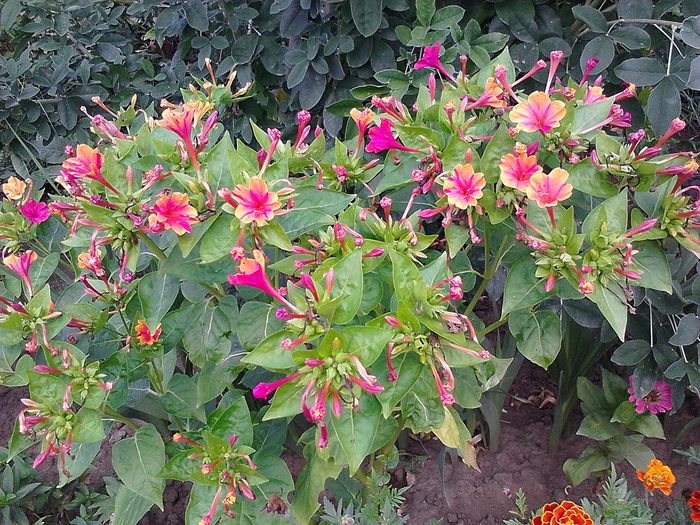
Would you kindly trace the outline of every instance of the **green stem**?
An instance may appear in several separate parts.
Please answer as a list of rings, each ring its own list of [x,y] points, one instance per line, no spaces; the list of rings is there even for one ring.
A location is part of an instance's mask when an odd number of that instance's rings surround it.
[[[167,260],[167,256],[163,250],[147,235],[142,232],[137,232],[137,235],[151,251],[161,262]]]
[[[130,428],[135,430],[139,429],[139,425],[134,422],[130,419],[124,416],[117,411],[106,405],[103,410],[104,414],[110,418],[120,422],[126,425]]]
[[[493,260],[493,264],[490,264],[489,257],[489,248],[488,237],[485,230],[484,235],[484,271],[483,278],[472,299],[468,305],[464,313],[467,315],[471,314],[475,307],[479,299],[482,295],[494,274],[494,270],[498,268],[500,261],[507,251],[507,238],[504,237]]]
[[[197,283],[204,288],[214,297],[218,299],[222,299],[226,295],[222,289],[217,285],[213,285],[206,283]]]
[[[492,323],[487,326],[482,330],[477,332],[477,336],[480,338],[507,323],[508,319],[508,314],[502,318]]]

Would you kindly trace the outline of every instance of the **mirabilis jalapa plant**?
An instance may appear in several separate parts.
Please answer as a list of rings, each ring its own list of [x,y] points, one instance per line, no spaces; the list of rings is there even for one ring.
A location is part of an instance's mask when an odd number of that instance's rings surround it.
[[[132,105],[115,113],[96,98],[106,115],[90,116],[98,144],[70,146],[57,182],[66,192],[41,199],[28,180],[11,179],[3,187],[4,289],[0,335],[14,369],[2,371],[4,381],[31,389],[13,438],[13,455],[41,439],[36,464],[57,455],[62,476],[76,477],[90,464],[113,420],[135,428],[135,435],[114,445],[113,466],[123,485],[116,500],[161,506],[165,477],[194,482],[186,522],[206,525],[246,515],[253,522],[266,512],[289,513],[304,524],[313,517],[324,482],[345,470],[365,483],[394,458],[400,432],[431,433],[475,467],[475,450],[458,408],[478,408],[481,393],[498,385],[511,360],[493,357],[488,334],[507,322],[526,358],[547,368],[556,354],[543,342],[560,306],[547,298],[591,299],[623,340],[629,310],[633,311],[634,287],[671,291],[665,247],[683,246],[699,252],[700,238],[694,230],[700,205],[682,185],[698,168],[690,153],[663,154],[662,147],[684,124],[677,120],[659,140],[647,140],[643,130],[625,134],[630,119],[617,102],[635,95],[634,85],[606,95],[600,78],[589,78],[595,59],[579,81],[557,79],[561,51],[517,78],[507,51],[478,72],[463,55],[458,73],[440,62],[440,44],[424,49],[413,71],[427,79],[413,102],[375,96],[368,107],[350,112],[358,133],[329,147],[308,111],[299,112],[297,134],[286,141],[278,130],[253,127],[259,150],[232,141],[218,121],[216,108],[246,95],[212,79],[184,91],[181,105],[163,101],[160,119]],[[477,302],[500,267],[508,268],[501,317],[487,326],[477,315]],[[281,458],[287,425],[297,426],[308,422],[299,439],[307,464],[295,483]],[[525,92],[526,80],[546,68],[546,90]],[[70,282],[62,292],[46,284],[51,274]],[[643,194],[641,210],[630,198]]]

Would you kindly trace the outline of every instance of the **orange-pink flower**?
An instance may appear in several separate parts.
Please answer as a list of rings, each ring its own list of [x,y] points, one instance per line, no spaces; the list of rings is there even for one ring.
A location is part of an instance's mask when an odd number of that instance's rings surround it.
[[[160,336],[162,331],[161,324],[158,324],[155,330],[152,333],[144,319],[140,319],[135,326],[136,337],[141,345],[146,346],[150,346],[155,344],[158,340]]]
[[[197,172],[199,172],[200,167],[192,139],[192,130],[196,120],[202,117],[196,106],[190,105],[184,105],[181,109],[169,108],[163,111],[162,119],[155,122],[160,126],[176,134],[183,142],[185,149]]]
[[[521,143],[517,143],[513,149],[513,154],[508,154],[503,157],[499,163],[500,171],[500,180],[505,186],[525,192],[533,175],[542,172],[542,168],[538,164],[536,155],[527,155],[527,147]]]
[[[32,288],[31,281],[29,277],[29,270],[34,261],[37,259],[37,254],[31,250],[28,250],[18,255],[14,254],[6,256],[3,260],[3,264],[14,271],[22,280],[25,284],[29,295],[32,295]]]
[[[483,173],[475,172],[471,164],[464,164],[455,166],[453,174],[446,178],[443,184],[443,190],[448,199],[448,203],[460,209],[465,209],[471,206],[475,206],[479,198],[483,196],[482,190],[486,183]]]
[[[566,170],[560,168],[556,168],[547,174],[541,172],[534,174],[530,179],[526,192],[529,199],[535,200],[540,208],[548,208],[556,206],[559,202],[567,199],[571,196],[573,188],[567,181],[569,175]]]
[[[282,204],[277,193],[268,190],[268,186],[262,178],[255,177],[250,179],[247,185],[241,184],[237,185],[233,191],[221,191],[220,194],[231,206],[235,207],[235,216],[244,224],[249,224],[255,222],[258,226],[262,226],[275,217],[275,212],[281,208]]]
[[[470,102],[470,99],[465,97],[462,101],[461,108],[463,111],[473,109],[480,107],[486,107],[501,108],[506,106],[506,102],[504,98],[504,91],[492,77],[488,77],[486,81],[485,87],[483,92],[477,99]]]
[[[543,133],[550,132],[553,128],[558,127],[561,120],[566,115],[566,110],[564,102],[550,99],[546,93],[537,90],[529,95],[527,101],[523,101],[519,103],[511,110],[510,117],[511,121],[517,124],[518,129],[528,132],[532,132],[539,131]]]
[[[149,216],[149,224],[151,231],[156,232],[171,229],[178,235],[191,232],[191,224],[196,222],[197,212],[195,208],[189,204],[189,196],[184,193],[173,192],[175,193],[161,193],[153,207],[152,212]]]
[[[119,193],[102,175],[101,170],[103,163],[103,156],[97,148],[92,148],[86,144],[81,144],[76,147],[75,155],[64,160],[60,173],[62,180],[58,182],[65,182],[70,187],[75,186],[80,179],[86,178],[94,180],[100,183],[115,193]]]
[[[246,258],[240,261],[237,274],[228,275],[228,280],[231,285],[238,286],[249,286],[260,290],[274,298],[285,305],[292,310],[298,313],[300,311],[295,306],[285,299],[277,289],[271,283],[265,272],[265,263],[264,254],[258,250],[253,250],[254,259],[250,259]]]

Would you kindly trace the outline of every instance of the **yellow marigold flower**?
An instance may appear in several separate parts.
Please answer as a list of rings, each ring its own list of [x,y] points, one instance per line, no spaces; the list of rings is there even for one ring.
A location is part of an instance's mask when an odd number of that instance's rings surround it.
[[[677,481],[670,467],[666,466],[659,459],[654,459],[648,464],[646,471],[637,470],[636,474],[639,480],[644,483],[646,490],[653,492],[654,489],[658,489],[665,495],[670,495],[672,485]]]

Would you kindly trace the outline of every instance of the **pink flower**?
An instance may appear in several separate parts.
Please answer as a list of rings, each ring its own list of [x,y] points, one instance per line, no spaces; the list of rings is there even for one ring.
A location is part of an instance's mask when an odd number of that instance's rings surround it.
[[[42,202],[36,201],[33,199],[29,198],[25,203],[19,206],[19,210],[23,216],[33,223],[38,224],[45,221],[49,218],[50,214],[48,205]]]
[[[78,145],[74,156],[64,160],[60,174],[61,181],[66,183],[70,187],[75,187],[80,179],[87,178],[98,182],[117,194],[120,193],[101,175],[101,168],[103,164],[103,156],[97,148],[92,149],[89,145],[83,144]]]
[[[540,208],[547,208],[556,206],[559,202],[567,199],[571,196],[573,188],[572,185],[566,182],[569,175],[566,170],[559,168],[555,168],[550,173],[546,174],[542,172],[534,174],[530,179],[526,192],[529,199],[535,200]]]
[[[432,68],[437,70],[448,79],[454,81],[451,74],[446,70],[440,61],[439,57],[441,49],[441,45],[439,41],[434,44],[435,45],[424,47],[421,58],[415,63],[414,68],[416,70],[427,68]]]
[[[277,193],[268,190],[266,182],[262,178],[256,177],[252,177],[249,181],[247,186],[242,184],[237,185],[233,191],[221,190],[218,194],[231,205],[235,208],[235,216],[244,224],[256,223],[259,226],[263,226],[275,216],[275,212],[281,208],[282,204]]]
[[[524,193],[529,185],[530,178],[534,175],[542,172],[542,168],[538,164],[536,155],[527,155],[527,149],[522,143],[517,143],[513,149],[513,154],[508,154],[503,157],[499,163],[501,173],[500,179],[504,186],[516,189]]]
[[[32,287],[29,275],[29,270],[34,261],[37,259],[37,254],[31,250],[28,250],[18,255],[14,254],[6,256],[3,260],[3,264],[14,271],[22,279],[26,286],[29,295],[32,295]]]
[[[260,290],[274,298],[285,305],[292,310],[299,313],[299,309],[294,306],[281,295],[278,290],[273,287],[268,278],[265,272],[264,254],[258,250],[253,250],[254,259],[245,258],[240,262],[237,274],[228,276],[229,284],[236,286],[249,286]]]
[[[369,130],[369,134],[370,140],[366,147],[366,151],[372,153],[380,153],[380,152],[392,149],[409,152],[417,152],[421,150],[406,147],[397,141],[393,134],[393,123],[387,119],[381,119],[380,125]]]
[[[190,106],[184,106],[180,109],[170,108],[163,111],[162,119],[155,122],[160,126],[176,134],[183,142],[185,149],[197,172],[199,172],[200,168],[196,153],[192,139],[192,131],[197,113],[194,107]]]
[[[178,235],[182,235],[185,233],[191,233],[191,224],[196,222],[197,212],[195,208],[189,204],[189,196],[184,193],[174,192],[169,194],[164,192],[160,194],[149,216],[149,225],[152,231],[159,231],[171,229]]]
[[[560,101],[552,101],[546,93],[537,90],[529,95],[527,101],[520,102],[511,110],[510,117],[511,121],[517,124],[518,129],[528,132],[532,132],[539,131],[543,133],[550,132],[553,128],[558,127],[560,122],[564,117],[566,113],[566,108],[564,103]]]
[[[267,383],[263,382],[259,383],[254,387],[252,392],[254,397],[258,399],[266,399],[274,392],[280,387],[285,384],[298,378],[301,374],[299,371],[290,375],[280,379],[271,383]]]
[[[460,209],[466,209],[470,206],[475,206],[479,198],[483,196],[482,190],[486,183],[484,175],[479,172],[475,172],[471,164],[456,165],[453,172],[443,183],[443,190],[448,199],[448,203]]]
[[[630,385],[627,392],[630,394],[629,401],[635,404],[636,413],[642,414],[647,410],[653,414],[668,412],[673,408],[672,397],[672,387],[663,381],[656,381],[651,391],[641,399],[636,397],[634,393],[634,377],[631,375],[629,379]]]

